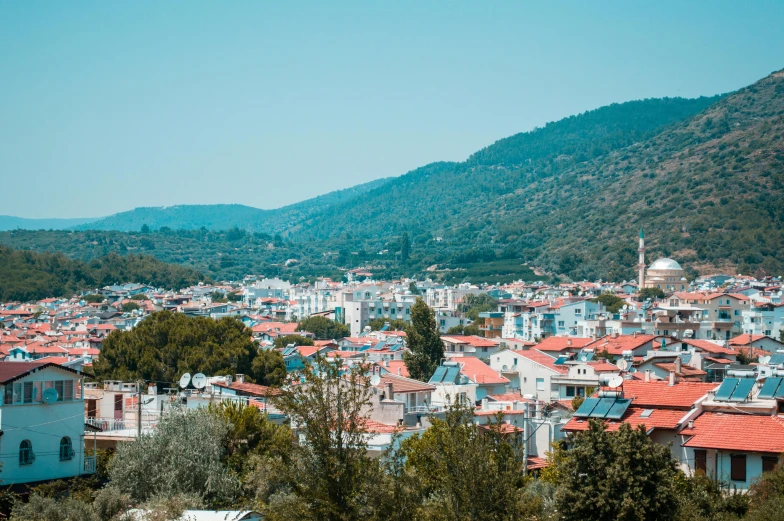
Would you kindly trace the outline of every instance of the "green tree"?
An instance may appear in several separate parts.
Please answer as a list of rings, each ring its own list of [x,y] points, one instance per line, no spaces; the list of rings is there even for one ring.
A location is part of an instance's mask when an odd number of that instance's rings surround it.
[[[138,301],[142,301],[149,300],[149,298],[143,293],[137,293],[130,297],[131,300]]]
[[[183,314],[164,311],[150,314],[135,328],[125,331],[113,331],[103,342],[101,356],[94,364],[96,379],[116,379],[126,381],[140,379],[147,381],[176,382],[184,372],[200,372],[210,375],[252,374],[252,363],[258,352],[257,346],[251,339],[252,332],[240,321],[232,317],[215,320],[203,317],[189,317]]]
[[[589,420],[589,429],[574,435],[570,442],[571,448],[565,451],[560,447],[551,457],[551,477],[557,485],[557,508],[563,521],[603,521],[620,520],[649,521],[674,518],[677,508],[676,481],[680,473],[668,447],[654,442],[648,437],[644,426],[633,429],[626,423],[622,423],[616,432],[607,432],[604,421]]]
[[[127,302],[123,304],[121,308],[123,312],[128,313],[140,309],[140,305],[135,302]]]
[[[459,335],[472,336],[470,335],[480,336],[480,330],[477,325],[472,323],[467,325],[459,325],[451,327],[447,332],[448,335]]]
[[[409,236],[407,232],[404,232],[400,238],[400,246],[401,262],[403,263],[407,262],[410,254],[411,241]]]
[[[376,493],[378,470],[378,463],[367,455],[367,425],[372,388],[359,364],[345,372],[341,360],[330,361],[320,358],[316,361],[319,371],[307,369],[302,372],[305,383],[286,389],[275,401],[278,407],[291,416],[293,424],[297,425],[304,442],[294,449],[295,464],[285,468],[287,485],[276,492],[285,494],[288,499],[272,501],[268,513],[271,519],[291,519],[280,511],[290,511],[295,504],[299,518],[332,521],[345,521],[373,518],[373,498]]]
[[[99,303],[104,302],[105,298],[103,295],[97,294],[87,294],[82,297],[82,301],[83,300],[88,303]]]
[[[315,344],[312,338],[294,334],[277,337],[273,342],[273,347],[276,349],[281,349],[286,347],[291,344],[295,346],[311,346]]]
[[[262,349],[254,359],[251,365],[252,376],[257,384],[270,386],[279,386],[283,384],[287,373],[282,354],[274,349]]]
[[[485,426],[478,426],[474,420],[474,412],[471,407],[459,405],[455,400],[447,410],[444,420],[432,418],[433,425],[421,435],[416,435],[404,441],[401,450],[407,466],[414,474],[422,503],[418,517],[425,519],[447,519],[459,521],[488,520],[515,520],[527,517],[529,507],[525,492],[524,466],[521,448],[512,442],[513,438],[503,432],[501,418],[497,418]]]
[[[661,299],[665,297],[665,292],[657,287],[647,287],[642,289],[638,292],[637,301],[643,302],[648,299]]]
[[[320,316],[312,316],[302,320],[298,325],[297,331],[312,332],[316,339],[321,340],[338,340],[350,335],[349,327],[328,318]]]
[[[621,310],[622,307],[625,303],[623,299],[612,293],[608,292],[603,292],[599,297],[590,300],[593,302],[597,302],[603,305],[608,312],[612,313],[616,313]]]
[[[399,331],[405,330],[407,326],[406,322],[400,319],[393,319],[391,320],[383,318],[374,318],[368,322],[368,326],[370,327],[372,331],[379,331],[388,322],[390,326],[388,330]]]
[[[428,381],[443,358],[443,344],[441,340],[435,319],[434,311],[419,297],[416,302],[411,308],[411,322],[406,328],[407,343],[409,351],[404,354],[404,361],[411,378],[423,381]]]
[[[498,309],[498,300],[485,293],[476,294],[470,293],[465,295],[458,306],[458,310],[465,316],[475,323],[478,319],[478,315],[482,312],[495,311]]]

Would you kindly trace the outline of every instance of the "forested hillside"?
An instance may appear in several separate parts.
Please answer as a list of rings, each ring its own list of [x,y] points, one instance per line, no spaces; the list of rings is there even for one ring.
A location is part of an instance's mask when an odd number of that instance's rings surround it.
[[[134,282],[146,283],[158,287],[177,289],[191,285],[206,279],[203,275],[188,267],[166,264],[150,256],[134,255],[121,256],[114,253],[93,260],[88,263],[71,259],[62,254],[38,253],[27,251],[15,251],[0,245],[0,302],[12,300],[25,301],[42,299],[48,297],[71,296],[81,290],[105,286],[117,283]]]
[[[672,255],[693,273],[722,269],[753,273],[780,273],[784,268],[779,252],[784,248],[782,228],[784,191],[784,74],[778,72],[749,87],[723,97],[692,99],[655,99],[611,105],[501,140],[459,163],[433,163],[395,179],[360,186],[355,191],[335,193],[268,213],[263,231],[251,233],[240,227],[224,231],[153,229],[149,232],[0,232],[0,242],[19,248],[62,252],[86,260],[112,252],[144,252],[165,261],[191,265],[217,278],[238,278],[248,273],[276,275],[293,279],[340,275],[343,269],[365,265],[377,276],[423,275],[452,282],[463,280],[499,282],[517,277],[534,278],[531,266],[576,278],[628,279],[635,277],[637,232],[645,226],[650,258]]]

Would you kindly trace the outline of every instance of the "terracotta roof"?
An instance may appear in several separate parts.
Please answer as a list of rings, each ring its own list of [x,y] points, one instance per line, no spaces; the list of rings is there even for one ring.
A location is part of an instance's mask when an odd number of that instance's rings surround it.
[[[559,352],[571,349],[579,349],[591,343],[593,340],[592,338],[552,336],[546,338],[534,346],[538,351],[555,351]]]
[[[536,349],[529,349],[531,350],[519,351],[513,351],[514,353],[538,364],[561,374],[568,374],[568,367],[561,365],[555,365],[556,359]]]
[[[684,429],[680,434],[693,436],[684,445],[690,447],[753,452],[780,453],[784,452],[784,422],[779,416],[767,416],[706,412],[695,419],[693,428]]]
[[[588,362],[588,365],[593,368],[595,372],[599,373],[604,372],[616,372],[620,371],[617,366],[608,362],[596,361]]]
[[[410,377],[408,369],[403,360],[390,360],[388,361],[384,361],[383,364],[379,363],[377,364],[389,373],[397,375],[399,370],[399,376]]]
[[[683,339],[681,342],[706,352],[713,354],[735,354],[735,351],[731,349],[707,340],[697,339]]]
[[[621,355],[624,351],[637,349],[646,345],[655,340],[658,336],[652,335],[636,334],[638,335],[618,335],[617,337],[607,336],[600,338],[587,345],[586,347],[593,348],[595,352],[599,352],[606,351],[613,355]]]
[[[762,339],[766,336],[760,335],[742,334],[729,339],[729,345],[738,346],[745,346]]]
[[[718,388],[720,384],[716,383],[701,383],[683,382],[670,386],[668,381],[654,381],[648,382],[637,380],[624,380],[623,389],[625,398],[633,398],[632,405],[636,407],[674,408],[686,410],[690,409],[695,402],[709,392]]]
[[[231,385],[227,385],[220,383],[214,383],[213,386],[235,390],[239,394],[249,396],[255,396],[262,397],[279,395],[281,392],[279,389],[262,385],[250,383],[241,383],[234,381]]]
[[[364,425],[367,432],[379,434],[392,433],[396,432],[399,428],[397,426],[393,425],[384,424],[373,420],[367,419]]]
[[[536,470],[545,468],[549,466],[549,462],[544,458],[532,456],[528,456],[528,461],[527,470]]]
[[[470,345],[473,347],[497,347],[500,343],[494,340],[476,336],[458,336],[450,335],[448,336],[443,336],[440,338],[444,341],[459,344],[465,344]]]
[[[681,376],[688,377],[702,377],[708,374],[706,372],[690,366],[686,365],[682,365],[680,373],[677,373],[676,368],[676,364],[673,362],[665,362],[661,363],[655,363],[654,365],[669,372],[675,372]]]
[[[25,375],[35,369],[42,369],[48,366],[55,366],[61,369],[69,371],[78,374],[76,371],[58,365],[50,362],[47,360],[43,359],[35,361],[23,362],[6,361],[0,362],[0,383],[6,383],[11,382]]]
[[[494,401],[508,401],[529,402],[533,401],[524,397],[518,393],[513,393],[508,393],[492,395],[489,395],[487,398]]]
[[[605,420],[608,431],[617,431],[622,423],[628,423],[633,429],[640,425],[645,425],[646,429],[676,429],[686,412],[681,410],[662,409],[639,407],[629,407],[620,421],[614,420]],[[588,430],[589,424],[587,419],[572,417],[562,429],[563,431],[572,432]],[[642,417],[644,412],[647,417]]]
[[[417,380],[391,374],[385,374],[380,377],[381,381],[377,387],[385,389],[388,384],[392,384],[394,393],[423,392],[436,390],[436,387]]]
[[[476,357],[470,356],[452,356],[449,361],[458,362],[460,366],[460,373],[468,378],[472,381],[478,384],[504,384],[509,383],[508,379],[500,375],[489,366]],[[445,355],[450,356],[446,352]]]

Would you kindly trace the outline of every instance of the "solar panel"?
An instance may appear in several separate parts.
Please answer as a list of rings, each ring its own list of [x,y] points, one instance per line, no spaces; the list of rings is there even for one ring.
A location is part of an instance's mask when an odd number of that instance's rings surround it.
[[[733,392],[737,386],[739,382],[739,378],[728,378],[723,381],[721,385],[714,395],[714,401],[728,401]]]
[[[776,394],[776,392],[780,385],[783,378],[775,377],[770,377],[766,379],[766,380],[758,395],[758,398],[763,399],[772,399]]]
[[[600,398],[600,402],[594,409],[591,413],[590,418],[604,418],[611,409],[616,400],[615,396],[610,398]]]
[[[447,371],[445,376],[443,380],[444,383],[454,384],[459,374],[459,367],[455,366],[451,366],[447,367]]]
[[[752,378],[742,378],[733,392],[729,400],[733,402],[741,402],[746,401],[749,394],[752,390],[756,382],[756,380]]]
[[[784,364],[784,353],[776,353],[771,356],[769,363],[769,365],[779,365]]]
[[[617,420],[621,419],[624,414],[630,405],[632,400],[630,399],[617,399],[609,411],[605,416],[606,419],[612,419]]]
[[[570,358],[566,356],[559,356],[555,362],[554,361],[554,365],[563,365],[565,361],[566,361]]]
[[[438,366],[429,381],[429,383],[440,383],[443,379],[446,373],[447,368],[444,366]]]
[[[576,412],[575,411],[574,416],[579,417],[590,417],[593,410],[599,403],[600,399],[596,398],[586,398]]]
[[[782,383],[778,388],[774,396],[774,398],[777,398],[784,397],[784,379],[782,379]]]

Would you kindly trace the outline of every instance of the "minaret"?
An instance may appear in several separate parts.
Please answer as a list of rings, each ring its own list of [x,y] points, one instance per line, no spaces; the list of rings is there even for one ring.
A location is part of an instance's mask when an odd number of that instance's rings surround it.
[[[643,289],[645,285],[645,258],[644,231],[641,227],[639,238],[639,247],[638,278],[639,290]]]

